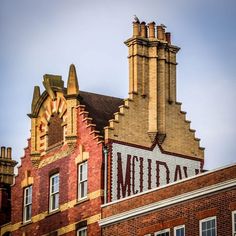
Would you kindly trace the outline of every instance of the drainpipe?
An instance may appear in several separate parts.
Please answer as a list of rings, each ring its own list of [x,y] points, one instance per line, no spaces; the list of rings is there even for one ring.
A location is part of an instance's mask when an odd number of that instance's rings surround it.
[[[107,146],[103,146],[104,162],[104,204],[108,203],[107,202],[107,170],[108,154],[108,148]]]

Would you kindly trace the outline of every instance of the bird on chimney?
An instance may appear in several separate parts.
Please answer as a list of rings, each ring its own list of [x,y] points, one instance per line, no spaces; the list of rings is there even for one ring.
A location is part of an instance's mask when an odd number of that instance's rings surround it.
[[[160,24],[161,27],[165,29],[166,28],[168,27],[163,24]]]
[[[136,23],[140,23],[140,22],[139,18],[135,15],[134,16],[134,20]]]

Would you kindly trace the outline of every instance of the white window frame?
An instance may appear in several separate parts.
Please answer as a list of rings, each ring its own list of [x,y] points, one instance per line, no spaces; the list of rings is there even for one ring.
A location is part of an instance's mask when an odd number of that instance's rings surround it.
[[[29,186],[25,188],[24,189],[24,197],[23,195],[24,199],[23,212],[23,222],[26,223],[31,221],[32,215],[32,185]],[[30,209],[29,211],[30,213],[29,218],[25,218],[27,217],[27,213],[28,209]],[[31,194],[26,194],[29,193]]]
[[[80,200],[85,199],[87,198],[88,190],[88,162],[86,161],[78,165],[78,199]],[[84,179],[82,177],[83,173],[82,171],[82,175],[81,174],[81,167],[82,169],[83,172],[85,165],[86,167],[86,175]],[[85,191],[86,190],[84,195],[83,196],[81,195],[82,193],[81,189],[83,185],[86,185]]]
[[[154,233],[154,236],[158,236],[158,234],[167,233],[168,231],[169,235],[170,236],[170,229],[165,229]]]
[[[215,220],[215,230],[216,228],[215,232],[216,232],[215,236],[217,236],[217,220],[216,216],[212,216],[214,217],[210,217],[200,220],[199,223],[199,228],[200,232],[199,235],[202,236],[202,223],[205,222],[212,220]]]
[[[232,236],[236,236],[236,223],[235,218],[236,214],[236,210],[232,212]]]
[[[174,236],[176,236],[176,232],[179,228],[180,229],[184,228],[184,236],[185,234],[185,225],[180,225],[175,227],[174,228]]]
[[[77,236],[80,236],[80,232],[84,231],[85,229],[86,233],[86,236],[87,236],[87,227],[84,227],[77,230]]]
[[[50,190],[49,203],[49,212],[51,212],[55,211],[59,209],[59,198],[60,200],[59,192],[60,184],[59,173],[57,173],[50,176],[50,187],[49,185]],[[52,183],[54,178],[58,178],[58,189],[57,191],[53,191],[53,187]],[[52,208],[54,204],[53,205],[54,197],[55,196],[57,197],[58,195],[58,206],[54,208]]]

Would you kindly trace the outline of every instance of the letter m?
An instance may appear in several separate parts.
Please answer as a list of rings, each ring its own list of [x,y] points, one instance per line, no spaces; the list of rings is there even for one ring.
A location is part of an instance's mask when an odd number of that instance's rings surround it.
[[[125,176],[125,181],[124,178],[123,173],[122,162],[121,153],[118,152],[117,155],[117,163],[118,169],[117,176],[118,174],[117,183],[117,199],[123,198],[126,197],[127,190],[128,192],[128,196],[130,196],[131,190],[131,182],[130,178],[131,174],[131,156],[129,155],[127,155],[126,171]],[[122,195],[121,197],[121,193],[122,191]]]

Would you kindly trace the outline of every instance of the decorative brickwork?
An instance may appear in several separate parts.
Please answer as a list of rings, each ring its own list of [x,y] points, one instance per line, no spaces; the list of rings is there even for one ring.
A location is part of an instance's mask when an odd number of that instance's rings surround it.
[[[165,30],[160,26],[157,27],[158,34],[155,33],[155,23],[153,22],[148,25],[149,31],[147,35],[147,27],[145,23],[135,22],[133,26],[134,32],[133,37],[129,39],[125,42],[129,49],[129,99],[125,100],[123,106],[119,106],[119,111],[115,114],[115,118],[109,122],[109,126],[105,130],[105,139],[112,139],[143,146],[150,147],[157,138],[163,149],[167,151],[184,155],[196,157],[204,159],[204,149],[199,146],[200,139],[195,137],[195,130],[190,128],[190,121],[187,121],[185,116],[186,112],[181,111],[181,103],[176,102],[176,53],[180,49],[170,43],[170,35],[166,38]]]

